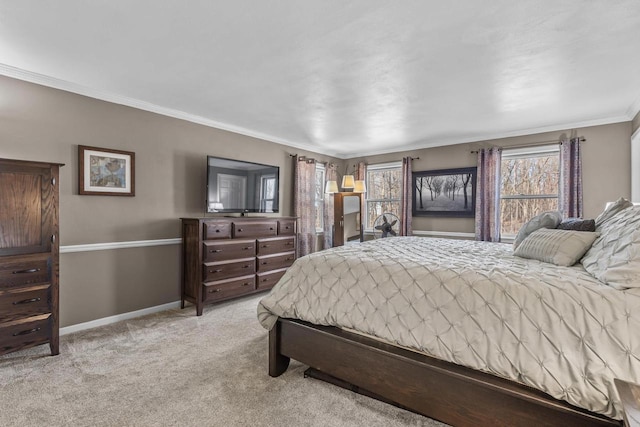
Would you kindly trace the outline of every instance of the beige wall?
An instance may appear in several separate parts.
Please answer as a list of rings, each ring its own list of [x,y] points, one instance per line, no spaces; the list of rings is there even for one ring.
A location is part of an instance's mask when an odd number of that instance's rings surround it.
[[[234,158],[280,166],[281,215],[292,215],[292,161],[289,154],[309,155],[323,161],[336,159],[249,137],[4,77],[0,77],[0,157],[66,163],[61,170],[60,203],[61,245],[147,240],[180,237],[180,217],[203,216],[205,202],[206,155]],[[179,245],[111,250],[61,254],[61,327],[179,300]],[[86,145],[132,151],[136,153],[136,197],[80,196],[77,189],[77,145]]]
[[[630,197],[631,175],[630,154],[631,122],[622,123],[577,129],[577,134],[588,139],[583,144],[583,166],[584,216],[592,219],[601,212],[606,202],[621,197]],[[553,132],[472,143],[401,152],[353,159],[349,159],[349,164],[362,160],[369,164],[401,160],[403,156],[421,157],[413,161],[413,171],[419,171],[477,166],[476,155],[470,152],[481,147],[500,146],[505,147],[542,141],[559,140],[561,135],[569,135],[571,130]],[[413,230],[465,232],[474,233],[474,220],[470,218],[447,218],[413,217]]]
[[[632,122],[632,134],[636,132],[639,128],[640,130],[640,111],[639,111],[634,118]]]

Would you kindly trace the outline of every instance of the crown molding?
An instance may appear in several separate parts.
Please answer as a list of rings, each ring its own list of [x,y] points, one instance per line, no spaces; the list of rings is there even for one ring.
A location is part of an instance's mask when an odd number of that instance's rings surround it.
[[[344,160],[361,157],[402,152],[443,146],[477,142],[549,132],[624,122],[632,120],[640,110],[640,99],[633,103],[623,115],[571,123],[499,133],[474,137],[443,139],[435,141],[426,141],[379,150],[362,152],[342,153],[326,150],[310,144],[295,142],[241,127],[220,122],[186,112],[164,107],[147,102],[102,90],[88,87],[74,83],[0,63],[0,74],[9,77],[73,93],[100,100],[130,107],[222,130],[231,132],[293,148],[300,149]]]
[[[388,149],[366,152],[356,152],[343,154],[348,159],[384,154],[397,153],[444,146],[478,142],[508,138],[512,137],[527,136],[548,132],[565,131],[575,129],[625,122],[632,120],[626,115],[615,116],[578,122],[512,131],[479,136],[477,137],[455,138],[440,140],[436,142],[426,141],[402,146],[398,146]]]
[[[85,86],[0,63],[0,74],[9,77],[48,87],[65,91],[100,100],[130,107],[210,127],[235,133],[262,140],[312,152],[340,158],[337,153],[321,149],[310,144],[299,143],[241,127],[213,120],[200,116],[182,111],[164,107],[144,101],[102,90]]]

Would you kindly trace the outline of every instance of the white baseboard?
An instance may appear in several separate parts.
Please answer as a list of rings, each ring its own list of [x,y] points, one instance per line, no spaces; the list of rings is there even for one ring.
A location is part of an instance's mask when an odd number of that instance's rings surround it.
[[[113,242],[75,245],[70,245],[60,246],[60,253],[63,254],[68,253],[85,252],[107,250],[159,246],[182,244],[182,238],[170,238],[168,239],[160,239],[136,241]]]
[[[173,302],[147,308],[98,319],[78,324],[60,328],[60,336],[64,335],[97,327],[112,324],[121,321],[159,312],[180,307],[180,301]]]

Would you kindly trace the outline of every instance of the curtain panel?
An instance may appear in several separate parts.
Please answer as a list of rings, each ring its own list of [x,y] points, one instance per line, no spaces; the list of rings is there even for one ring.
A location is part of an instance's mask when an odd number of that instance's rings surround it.
[[[316,234],[315,222],[316,216],[315,196],[316,192],[315,187],[315,160],[296,155],[294,158],[294,214],[297,218],[298,227],[297,228],[298,245],[297,256],[301,257],[313,252],[315,248]]]
[[[565,218],[576,217],[581,218],[583,215],[583,199],[582,176],[581,145],[580,138],[570,138],[572,139],[560,141],[560,177],[559,200],[559,209]]]
[[[333,194],[329,194],[325,193],[324,196],[323,229],[324,234],[323,245],[323,249],[327,249],[333,247],[334,217],[334,199]],[[337,172],[336,167],[333,163],[328,163],[325,168],[325,188],[328,181],[337,181]],[[323,189],[320,191],[324,191],[324,187]]]
[[[478,149],[477,172],[476,207],[475,220],[475,240],[495,242],[500,242],[500,209],[499,205],[500,201],[500,180],[501,148]]]
[[[412,177],[412,157],[404,157],[402,160],[402,183],[401,206],[400,229],[400,236],[410,236],[412,233],[412,192],[413,188]]]

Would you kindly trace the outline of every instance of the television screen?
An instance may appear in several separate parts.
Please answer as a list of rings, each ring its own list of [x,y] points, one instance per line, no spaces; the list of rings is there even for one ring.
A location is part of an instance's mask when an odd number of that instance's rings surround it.
[[[207,161],[207,212],[211,213],[218,212],[230,213],[235,212],[249,212],[270,213],[279,211],[279,167],[275,166],[208,156]]]

